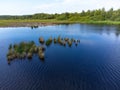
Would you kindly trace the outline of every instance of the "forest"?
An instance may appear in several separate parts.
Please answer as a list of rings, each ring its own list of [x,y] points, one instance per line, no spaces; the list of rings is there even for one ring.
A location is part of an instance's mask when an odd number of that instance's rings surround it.
[[[51,20],[49,19],[61,20],[76,21],[92,21],[90,20],[95,21],[120,21],[120,9],[116,10],[115,10],[112,8],[106,11],[105,8],[101,8],[103,9],[90,10],[84,11],[83,9],[83,11],[79,13],[77,12],[73,13],[69,13],[67,12],[59,14],[55,13],[55,14],[39,13],[32,15],[12,15],[14,16],[10,15],[4,15],[0,16],[0,20],[18,20],[16,19],[25,20],[23,19],[34,20],[32,19],[36,20],[34,19],[41,20]]]

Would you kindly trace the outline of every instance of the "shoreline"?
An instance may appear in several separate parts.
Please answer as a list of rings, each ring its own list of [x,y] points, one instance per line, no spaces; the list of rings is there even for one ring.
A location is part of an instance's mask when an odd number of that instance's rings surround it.
[[[47,26],[52,25],[67,24],[86,24],[101,25],[120,25],[120,21],[72,21],[60,20],[62,21],[56,20],[0,20],[0,28],[4,27],[2,28],[7,27],[24,27],[39,26]]]

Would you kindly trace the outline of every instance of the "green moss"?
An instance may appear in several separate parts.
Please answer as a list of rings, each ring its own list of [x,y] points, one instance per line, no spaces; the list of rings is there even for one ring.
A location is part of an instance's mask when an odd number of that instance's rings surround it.
[[[49,38],[46,42],[46,46],[47,46],[51,45],[52,42]]]
[[[32,58],[33,54],[39,53],[38,54],[40,58],[40,59],[44,59],[45,54],[44,56],[45,47],[43,45],[38,47],[35,45],[34,41],[30,41],[32,42],[20,42],[22,43],[12,45],[11,43],[9,46],[9,50],[6,56],[7,56],[8,61],[14,60],[14,59],[18,58],[19,59],[23,59],[27,57],[28,59]],[[56,44],[59,45],[66,46],[68,44],[69,47],[71,47],[73,42],[74,44],[75,42],[76,47],[80,41],[81,40],[77,40],[77,43],[74,38],[68,39],[70,38],[62,38],[59,36],[56,38],[54,38],[54,43],[58,43]],[[48,46],[51,45],[53,40],[51,36],[45,43],[47,47]]]

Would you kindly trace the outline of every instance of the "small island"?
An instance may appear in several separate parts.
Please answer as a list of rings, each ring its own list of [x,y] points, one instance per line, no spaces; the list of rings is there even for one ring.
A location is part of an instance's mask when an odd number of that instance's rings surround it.
[[[9,48],[7,55],[6,54],[9,65],[11,61],[15,59],[26,59],[24,58],[32,59],[33,55],[36,54],[38,55],[41,60],[44,60],[45,58],[45,53],[46,47],[50,46],[54,41],[54,44],[57,44],[65,47],[67,44],[70,48],[71,47],[73,43],[77,46],[79,42],[80,44],[80,40],[77,40],[73,38],[67,38],[69,37],[61,38],[59,35],[58,37],[53,39],[52,36],[45,41],[43,37],[40,37],[39,40],[40,45],[38,46],[36,45],[34,41],[28,42],[22,42],[18,44],[13,44],[15,45],[10,44],[8,50]]]

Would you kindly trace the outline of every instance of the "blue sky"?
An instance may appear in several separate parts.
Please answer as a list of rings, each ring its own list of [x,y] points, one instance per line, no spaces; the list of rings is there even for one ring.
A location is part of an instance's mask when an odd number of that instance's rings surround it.
[[[86,10],[91,9],[89,10],[98,9],[105,7],[106,11],[107,10],[111,8],[117,9],[120,8],[120,0],[0,0],[0,15],[22,15],[38,13],[55,13],[72,12],[81,12],[82,10]]]

